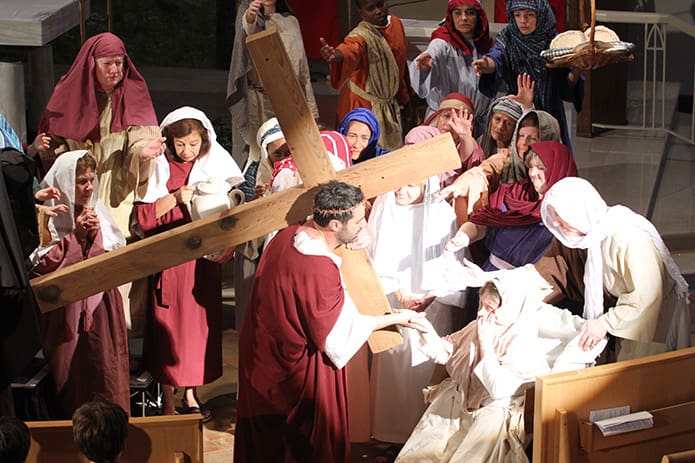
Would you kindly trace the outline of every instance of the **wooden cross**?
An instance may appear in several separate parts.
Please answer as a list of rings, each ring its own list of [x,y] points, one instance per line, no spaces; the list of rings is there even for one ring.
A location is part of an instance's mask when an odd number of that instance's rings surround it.
[[[311,214],[314,193],[318,185],[333,179],[361,187],[366,197],[371,198],[403,186],[461,166],[451,135],[446,134],[359,164],[339,172],[334,171],[302,90],[276,30],[272,28],[248,37],[247,46],[292,153],[303,184],[236,207],[230,210],[195,221],[31,280],[40,311],[47,312],[88,296],[150,275],[227,247],[233,246],[301,221]],[[365,251],[354,253],[341,250],[344,263],[342,269],[351,296],[362,313],[380,315],[390,310]],[[395,332],[382,331],[374,334],[368,343],[374,352],[378,352],[399,343],[401,337]]]

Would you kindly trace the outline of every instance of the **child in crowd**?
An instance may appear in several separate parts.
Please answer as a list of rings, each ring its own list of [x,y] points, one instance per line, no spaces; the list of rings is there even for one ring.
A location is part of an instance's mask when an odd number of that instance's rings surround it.
[[[22,421],[14,417],[4,416],[0,416],[0,462],[7,463],[24,463],[27,457],[30,447],[31,439],[30,432],[26,424]]]
[[[101,400],[84,403],[72,414],[73,436],[81,452],[88,458],[91,463],[117,463],[120,459],[128,433],[128,414],[117,404]]]

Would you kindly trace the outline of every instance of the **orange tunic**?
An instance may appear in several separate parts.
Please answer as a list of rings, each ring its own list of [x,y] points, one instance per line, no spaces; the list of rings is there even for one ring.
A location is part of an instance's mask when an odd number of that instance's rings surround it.
[[[367,57],[366,41],[362,38],[355,36],[347,36],[341,44],[336,47],[343,55],[343,62],[332,62],[330,76],[332,88],[340,89],[340,93],[337,106],[337,124],[341,121],[348,112],[359,107],[372,109],[371,103],[353,93],[347,85],[343,85],[346,79],[350,79],[361,89],[365,88],[367,80],[369,67]],[[399,18],[391,15],[386,26],[377,28],[385,38],[391,49],[399,69],[399,88],[396,98],[399,105],[405,105],[410,99],[410,87],[408,79],[406,56],[407,50],[407,43],[403,26]]]

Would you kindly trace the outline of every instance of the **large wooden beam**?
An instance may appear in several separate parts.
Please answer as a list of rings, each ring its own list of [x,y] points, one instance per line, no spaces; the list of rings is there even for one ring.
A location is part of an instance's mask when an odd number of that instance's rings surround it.
[[[336,176],[331,161],[326,155],[326,149],[320,138],[320,133],[307,104],[304,92],[298,81],[278,33],[274,27],[250,36],[246,40],[249,53],[261,79],[264,90],[272,104],[273,110],[279,122],[305,186],[309,188],[325,182]],[[263,79],[263,76],[273,77]]]
[[[96,293],[200,257],[223,248],[243,243],[251,239],[300,221],[311,213],[314,191],[301,185],[237,207],[231,210],[177,227],[114,251],[75,264],[31,281],[41,311],[46,312]],[[336,173],[335,179],[361,187],[368,198],[396,189],[403,184],[413,183],[460,166],[460,162],[454,143],[448,133],[424,142],[409,146]]]

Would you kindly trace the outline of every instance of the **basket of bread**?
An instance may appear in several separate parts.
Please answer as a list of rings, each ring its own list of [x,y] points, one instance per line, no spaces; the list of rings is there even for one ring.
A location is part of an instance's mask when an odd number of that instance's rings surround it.
[[[542,51],[541,55],[546,61],[546,67],[572,67],[583,70],[593,70],[611,64],[630,61],[634,58],[634,44],[622,41],[614,31],[604,26],[596,26],[596,15],[595,0],[591,0],[591,10],[592,18],[590,27],[586,26],[584,31],[574,30],[569,30],[557,35],[551,42],[549,49]],[[580,0],[580,7],[581,23],[585,25],[583,0]]]

